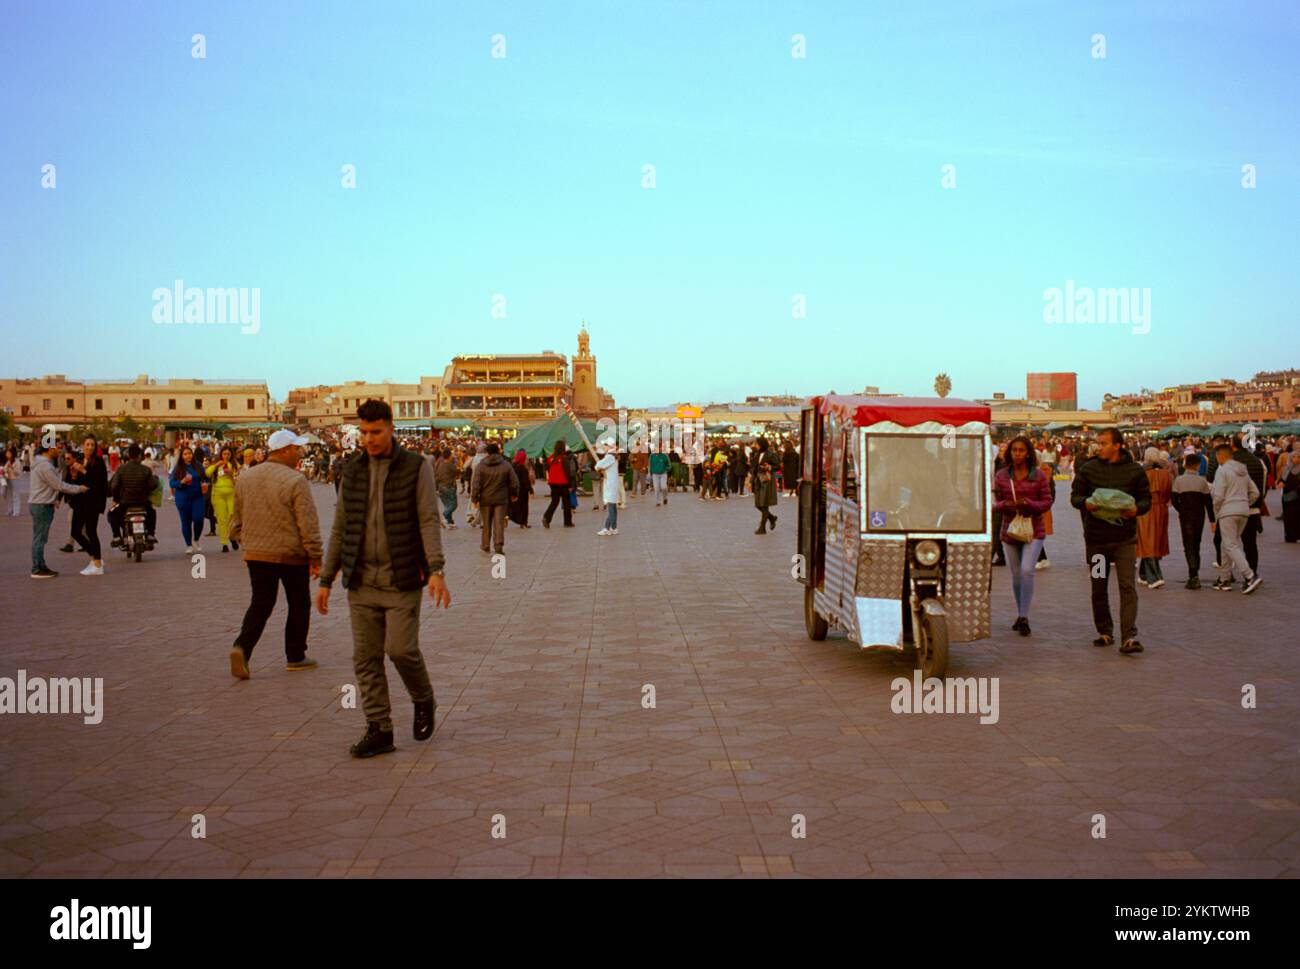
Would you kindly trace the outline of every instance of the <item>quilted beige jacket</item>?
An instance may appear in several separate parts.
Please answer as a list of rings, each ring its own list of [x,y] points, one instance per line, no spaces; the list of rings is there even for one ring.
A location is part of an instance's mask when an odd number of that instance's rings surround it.
[[[236,479],[233,513],[230,524],[230,537],[239,542],[245,560],[290,564],[320,563],[323,553],[318,517],[308,481],[300,472],[276,461],[268,461],[242,471]]]

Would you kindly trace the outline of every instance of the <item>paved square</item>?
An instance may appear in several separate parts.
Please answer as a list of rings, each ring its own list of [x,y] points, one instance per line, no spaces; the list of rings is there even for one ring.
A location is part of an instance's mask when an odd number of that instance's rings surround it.
[[[60,554],[69,516],[59,511],[47,557],[63,574],[51,582],[28,580],[30,519],[0,518],[0,675],[104,677],[104,722],[87,726],[77,715],[0,715],[0,876],[560,876],[1300,875],[1300,701],[1297,697],[1300,546],[1284,545],[1274,520],[1261,540],[1263,586],[1254,597],[1186,589],[1176,526],[1163,590],[1141,590],[1141,657],[1094,648],[1078,519],[1059,488],[1051,569],[1039,573],[1029,640],[1012,633],[1008,573],[994,570],[992,639],[954,647],[948,675],[1000,677],[1000,721],[981,726],[978,716],[892,714],[890,681],[911,674],[912,657],[864,653],[838,636],[811,643],[802,628],[802,588],[790,578],[797,510],[783,498],[774,535],[754,536],[758,515],[747,498],[712,504],[676,494],[666,508],[633,499],[614,538],[595,536],[602,520],[584,500],[576,529],[540,528],[541,500],[534,501],[532,530],[507,530],[507,576],[495,579],[471,529],[444,532],[453,608],[423,613],[422,642],[439,701],[436,736],[424,745],[411,740],[411,707],[391,671],[398,752],[358,763],[346,753],[365,728],[360,711],[342,708],[343,687],[353,681],[348,613],[339,594],[328,617],[312,614],[311,652],[322,668],[293,675],[284,671],[280,604],[252,661],[252,680],[233,681],[225,660],[248,598],[243,562],[205,538],[206,578],[192,578],[172,506],[160,510],[161,547],[138,566],[109,551],[104,578],[79,577],[83,556]],[[325,530],[332,516],[333,490],[315,486]],[[1258,708],[1242,709],[1243,685],[1257,688]],[[191,836],[197,814],[205,816],[206,838]],[[1094,838],[1095,815],[1104,815],[1106,838]]]

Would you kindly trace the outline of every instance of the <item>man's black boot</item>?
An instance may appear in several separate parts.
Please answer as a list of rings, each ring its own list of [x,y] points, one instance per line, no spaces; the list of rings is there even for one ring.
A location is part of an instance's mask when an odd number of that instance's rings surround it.
[[[413,735],[415,740],[422,741],[429,739],[432,735],[434,730],[434,720],[436,709],[436,699],[414,703]]]
[[[392,752],[396,749],[393,743],[393,732],[380,730],[378,723],[368,722],[366,734],[359,742],[351,747],[350,752],[354,758],[366,758],[385,753]]]

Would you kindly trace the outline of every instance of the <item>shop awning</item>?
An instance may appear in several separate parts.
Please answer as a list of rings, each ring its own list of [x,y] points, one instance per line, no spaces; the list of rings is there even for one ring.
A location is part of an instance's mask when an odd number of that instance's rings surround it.
[[[163,426],[165,430],[201,431],[214,432],[221,434],[229,430],[231,425],[224,423],[210,422],[164,422]]]
[[[910,427],[929,422],[957,425],[973,422],[991,423],[991,411],[988,406],[965,400],[944,398],[872,397],[856,395],[827,395],[812,398],[811,403],[821,414],[837,413],[843,421],[851,421],[859,427],[889,421],[904,427]]]

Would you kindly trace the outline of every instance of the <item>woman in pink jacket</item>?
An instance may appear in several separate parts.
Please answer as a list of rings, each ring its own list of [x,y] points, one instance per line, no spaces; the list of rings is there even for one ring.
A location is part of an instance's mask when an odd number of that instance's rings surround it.
[[[1045,537],[1044,516],[1052,507],[1051,484],[1044,470],[1037,467],[1035,450],[1027,437],[1018,436],[1009,443],[1007,465],[997,472],[994,482],[994,509],[1001,512],[1002,524],[1000,538],[1011,576],[1018,617],[1012,628],[1023,636],[1031,635],[1028,619],[1034,586],[1035,565]],[[1008,529],[1016,514],[1032,518],[1034,538],[1025,544],[1008,536]]]

